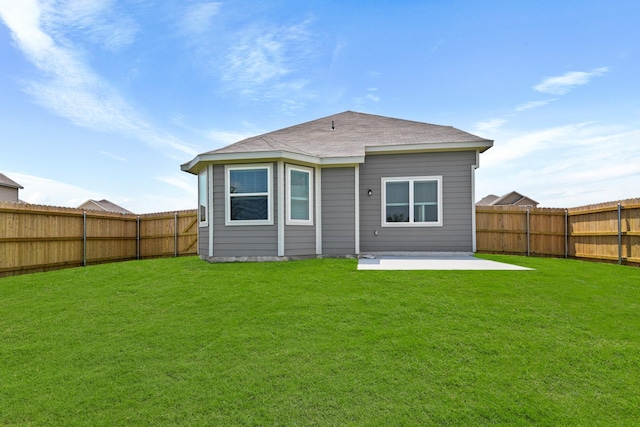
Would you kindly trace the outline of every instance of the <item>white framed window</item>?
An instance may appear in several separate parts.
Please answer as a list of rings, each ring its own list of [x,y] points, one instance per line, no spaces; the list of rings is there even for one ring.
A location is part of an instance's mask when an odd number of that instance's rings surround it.
[[[273,168],[272,164],[253,164],[249,165],[225,165],[225,225],[273,225],[273,193],[272,184]]]
[[[208,226],[208,190],[207,169],[205,169],[199,173],[198,178],[198,197],[199,201],[198,204],[198,210],[199,226]]]
[[[286,225],[313,225],[313,169],[300,166],[286,165],[286,169],[287,183],[286,187],[287,199],[286,210],[287,214],[286,221]]]
[[[409,227],[442,226],[442,176],[424,176],[420,177],[406,177],[382,178],[382,227]]]

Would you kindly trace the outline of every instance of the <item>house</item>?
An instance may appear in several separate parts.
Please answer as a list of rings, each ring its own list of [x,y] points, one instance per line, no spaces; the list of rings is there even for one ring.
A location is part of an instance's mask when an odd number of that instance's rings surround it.
[[[5,175],[0,172],[0,201],[12,202],[16,203],[20,201],[19,198],[19,190],[25,188]]]
[[[92,210],[121,213],[122,214],[132,214],[134,213],[110,201],[105,199],[97,201],[91,199],[78,206],[79,209]]]
[[[500,197],[493,195],[489,195],[485,197],[476,203],[477,206],[516,206],[537,207],[539,203],[534,200],[515,191],[513,191]]]
[[[316,256],[357,256],[368,253],[474,252],[475,245],[474,175],[479,163],[479,154],[492,146],[494,142],[451,127],[348,111],[250,138],[222,148],[200,154],[181,166],[182,171],[198,175],[198,193],[199,253],[202,258],[212,261],[253,260],[269,260]]]

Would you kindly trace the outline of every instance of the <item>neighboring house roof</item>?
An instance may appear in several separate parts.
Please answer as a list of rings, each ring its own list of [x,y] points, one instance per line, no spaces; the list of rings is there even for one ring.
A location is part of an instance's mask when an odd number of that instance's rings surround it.
[[[249,138],[219,149],[198,155],[191,161],[182,165],[182,170],[196,174],[201,168],[200,162],[221,162],[247,159],[286,158],[318,164],[348,164],[363,163],[366,153],[385,153],[476,150],[483,152],[493,145],[493,141],[450,127],[349,111],[341,113]]]
[[[101,211],[114,212],[126,214],[132,214],[134,213],[120,206],[105,199],[98,201],[90,199],[78,207],[81,208],[91,210],[97,210]]]
[[[1,173],[0,174],[0,186],[8,187],[13,188],[19,189],[23,189],[24,187],[19,184],[11,179],[5,175]]]
[[[515,191],[513,191],[500,197],[493,195],[489,195],[485,197],[476,203],[477,206],[505,206],[509,205],[514,206],[531,206],[536,207],[539,203],[536,201]]]
[[[494,195],[491,194],[491,195],[486,196],[476,203],[477,206],[489,206],[493,202],[499,198],[498,196]]]

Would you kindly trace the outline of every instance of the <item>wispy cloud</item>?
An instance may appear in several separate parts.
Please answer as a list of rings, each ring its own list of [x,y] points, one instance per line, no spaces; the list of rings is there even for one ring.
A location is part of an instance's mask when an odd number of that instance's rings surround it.
[[[42,4],[43,14],[43,26],[58,36],[71,36],[77,34],[82,34],[83,38],[97,45],[112,51],[116,51],[133,43],[139,28],[134,19],[119,11],[120,7],[117,1],[113,0],[58,0],[50,4]]]
[[[99,153],[105,156],[118,161],[120,162],[127,163],[128,161],[128,159],[122,157],[106,151],[99,151]]]
[[[57,114],[68,119],[77,125],[101,131],[119,133],[136,138],[162,150],[169,148],[191,155],[195,154],[195,150],[190,146],[169,135],[159,132],[137,111],[127,103],[113,87],[92,70],[82,53],[82,48],[76,47],[55,28],[71,24],[72,16],[61,14],[57,11],[58,3],[48,3],[43,6],[35,0],[23,0],[19,2],[8,0],[0,0],[0,17],[10,29],[14,41],[24,54],[42,73],[43,79],[39,81],[27,81],[24,90],[31,95],[37,103]],[[102,22],[103,17],[95,17],[92,13],[100,13],[112,2],[108,1],[88,0],[84,2],[68,3],[80,11],[77,25],[83,28],[93,22]]]
[[[547,148],[552,144],[557,144],[558,140],[578,131],[590,123],[579,123],[564,126],[560,126],[530,133],[525,133],[501,143],[495,144],[493,148],[484,155],[483,166],[488,166],[500,165],[532,154],[537,151]]]
[[[507,121],[506,119],[496,118],[498,119],[493,119],[476,123],[475,129],[482,132],[495,130],[503,126]]]
[[[585,203],[585,199],[595,202],[637,197],[635,190],[640,184],[640,173],[636,165],[640,163],[640,146],[629,142],[640,140],[640,130],[621,127],[606,126],[591,122],[555,127],[510,138],[502,138],[507,141],[502,143],[498,140],[493,148],[482,155],[482,166],[479,171],[478,198],[490,193],[501,194],[514,190],[520,191],[547,206],[570,207]]]
[[[179,189],[192,197],[193,200],[196,200],[197,192],[197,187],[198,186],[194,185],[193,178],[183,173],[175,173],[170,175],[156,176],[155,178],[160,181],[164,183],[168,184]]]
[[[551,99],[536,101],[531,101],[520,105],[515,108],[515,111],[518,112],[524,111],[536,108],[542,107],[556,100],[557,100],[557,98],[553,98]]]
[[[25,188],[20,191],[20,199],[33,204],[40,204],[71,207],[76,207],[89,199],[100,199],[105,198],[104,194],[86,189],[76,185],[70,184],[47,178],[15,172],[11,172],[10,175]]]
[[[267,28],[252,28],[244,31],[230,48],[226,57],[223,79],[228,83],[250,92],[265,84],[277,81],[282,77],[296,71],[300,63],[306,60],[313,53],[310,49],[311,34],[308,28],[310,22],[307,20],[295,25]]]
[[[181,30],[186,34],[196,35],[196,36],[204,34],[211,30],[213,23],[213,18],[220,13],[222,2],[202,2],[187,6],[186,10],[181,20]]]
[[[210,140],[220,145],[221,146],[225,146],[245,139],[256,135],[262,133],[258,131],[244,132],[232,132],[219,130],[215,129],[212,129],[205,132],[206,137]]]
[[[592,78],[600,76],[608,72],[610,68],[606,67],[601,67],[588,72],[584,72],[576,71],[568,72],[561,76],[547,78],[533,88],[539,92],[555,95],[561,95],[566,93],[574,87],[587,84]]]

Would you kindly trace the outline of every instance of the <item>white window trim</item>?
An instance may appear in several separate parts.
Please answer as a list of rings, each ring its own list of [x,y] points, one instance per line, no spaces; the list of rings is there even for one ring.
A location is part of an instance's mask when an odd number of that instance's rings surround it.
[[[313,226],[314,222],[313,210],[314,184],[314,170],[310,168],[301,166],[286,164],[286,225],[296,225]],[[308,173],[309,175],[309,195],[308,199],[309,219],[307,220],[293,219],[291,217],[292,212],[291,203],[291,172],[293,171]]]
[[[439,227],[443,226],[443,205],[442,176],[413,176],[411,177],[393,177],[381,179],[382,196],[381,213],[381,227]],[[438,221],[430,222],[413,222],[414,208],[414,200],[413,183],[416,181],[436,181],[438,193],[437,201],[438,209]],[[410,222],[386,222],[386,182],[406,182],[409,181],[409,206]]]
[[[273,214],[273,165],[270,163],[261,163],[257,164],[249,164],[225,165],[225,226],[241,226],[264,225],[274,225]],[[230,180],[230,173],[234,170],[246,170],[249,169],[267,169],[267,211],[267,220],[231,220],[230,213],[230,204],[231,195],[229,186]],[[244,193],[239,197],[246,196],[264,195],[264,193]]]
[[[198,221],[199,227],[207,227],[209,224],[209,188],[209,176],[208,167],[201,171],[198,175]],[[205,193],[205,220],[203,221],[201,217],[201,212],[200,205],[202,198],[202,191],[206,192]],[[202,180],[204,174],[204,184],[205,189],[201,188]]]

